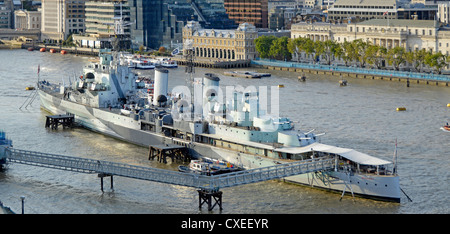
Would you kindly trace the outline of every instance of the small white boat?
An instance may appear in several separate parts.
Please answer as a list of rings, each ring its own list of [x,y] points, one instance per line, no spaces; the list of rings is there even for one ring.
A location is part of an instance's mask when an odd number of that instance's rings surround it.
[[[180,165],[178,168],[180,172],[193,173],[204,175],[215,175],[244,170],[228,162],[223,161],[214,159],[206,158],[207,157],[197,160],[192,160],[189,165],[189,166]]]
[[[178,66],[176,61],[172,60],[169,58],[163,58],[159,60],[159,64],[163,67],[168,68],[177,68]]]
[[[131,67],[132,67],[136,69],[154,69],[155,67],[155,66],[151,61],[144,59],[134,59],[129,62],[133,64],[132,66],[130,63]],[[134,64],[134,67],[133,66]]]
[[[450,126],[448,123],[442,127],[440,128],[445,131],[450,132]]]

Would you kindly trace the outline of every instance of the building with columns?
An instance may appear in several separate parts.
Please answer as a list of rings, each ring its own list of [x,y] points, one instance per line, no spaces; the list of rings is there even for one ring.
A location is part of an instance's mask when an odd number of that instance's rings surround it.
[[[198,22],[194,21],[189,21],[183,29],[183,41],[185,44],[189,41],[196,57],[199,58],[205,58],[222,60],[226,61],[247,60],[255,59],[257,54],[254,41],[257,37],[258,33],[254,25],[247,23],[241,23],[237,29],[233,30],[228,30],[206,29],[202,28]]]
[[[15,27],[13,28],[22,30],[33,29],[40,30],[41,26],[41,14],[40,9],[37,11],[17,10],[14,13],[15,21],[14,19]]]
[[[449,54],[450,32],[447,28],[439,27],[438,21],[428,20],[413,20],[383,19],[374,19],[356,23],[344,24],[322,23],[300,23],[292,25],[291,32],[291,38],[306,37],[311,39],[324,41],[329,40],[333,40],[341,43],[345,41],[352,41],[358,39],[362,39],[370,42],[374,44],[383,46],[389,49],[398,46],[404,47],[408,51],[416,50],[424,48],[429,51],[435,52],[440,51],[444,54]]]

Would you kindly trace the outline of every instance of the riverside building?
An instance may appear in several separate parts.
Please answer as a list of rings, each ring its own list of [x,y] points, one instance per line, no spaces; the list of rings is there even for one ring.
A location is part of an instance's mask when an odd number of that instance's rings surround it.
[[[189,21],[183,29],[183,42],[190,41],[195,57],[200,58],[207,58],[227,61],[248,60],[255,59],[257,54],[254,41],[257,38],[258,34],[256,27],[248,23],[241,23],[237,29],[233,30],[228,30],[206,29],[202,28],[198,22],[194,21]]]
[[[449,28],[441,27],[437,21],[429,20],[414,20],[384,19],[374,19],[356,23],[345,24],[333,23],[301,23],[293,24],[291,30],[291,38],[305,37],[317,41],[333,40],[340,43],[347,41],[352,41],[358,39],[370,42],[373,44],[383,46],[389,49],[398,46],[404,47],[408,51],[424,49],[431,52],[435,52],[439,51],[445,55],[450,55],[450,32]]]
[[[14,13],[15,20],[14,21],[15,25],[15,29],[26,30],[40,30],[41,26],[41,12],[40,10],[36,11],[18,10],[17,9]]]
[[[41,27],[41,39],[46,40],[52,42],[60,42],[66,39],[71,34],[76,33],[80,33],[85,31],[85,25],[84,21],[85,17],[85,13],[84,9],[85,5],[85,0],[70,1],[68,0],[61,0],[57,1],[53,0],[42,0],[41,5],[41,20],[42,18]]]
[[[130,10],[125,0],[107,1],[109,0],[92,0],[90,1],[86,1],[85,6],[85,26],[86,28],[85,33],[74,34],[73,39],[80,47],[97,48],[111,48],[111,37],[115,35],[116,25],[114,23],[122,17],[124,23],[128,24],[130,20]],[[123,32],[128,38],[130,35],[129,25],[124,26]]]
[[[437,5],[433,5],[413,4],[396,0],[375,0],[377,1],[369,0],[338,0],[327,10],[328,20],[339,21],[347,21],[348,19],[352,19],[352,21],[360,21],[372,19],[407,19],[430,20],[434,20],[436,16],[438,9]]]

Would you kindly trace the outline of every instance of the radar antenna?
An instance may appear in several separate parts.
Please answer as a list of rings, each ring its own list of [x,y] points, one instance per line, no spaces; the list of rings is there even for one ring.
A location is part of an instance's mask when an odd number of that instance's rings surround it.
[[[194,120],[194,86],[193,73],[195,73],[194,62],[194,56],[193,43],[192,39],[189,39],[184,41],[184,56],[186,61],[186,65],[185,72],[190,74],[186,79],[186,81],[189,85],[191,98],[191,119]]]

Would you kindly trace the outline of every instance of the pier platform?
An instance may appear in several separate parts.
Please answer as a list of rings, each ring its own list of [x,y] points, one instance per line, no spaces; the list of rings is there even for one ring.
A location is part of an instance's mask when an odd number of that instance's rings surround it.
[[[190,158],[188,154],[188,150],[186,146],[182,146],[174,144],[163,144],[159,145],[151,145],[149,148],[149,160],[154,160],[155,156],[157,158],[159,162],[166,163],[167,163],[167,157],[169,157],[174,161],[189,162]]]
[[[250,67],[251,65],[251,61],[249,60],[239,60],[233,61],[212,59],[200,58],[196,58],[193,62],[194,67],[215,68],[239,68]],[[185,59],[181,57],[173,57],[172,59],[176,61],[178,65],[187,65],[188,61]]]
[[[51,116],[46,116],[46,122],[45,126],[46,128],[57,129],[59,125],[62,125],[64,129],[65,128],[72,128],[74,125],[74,115],[49,115]]]

